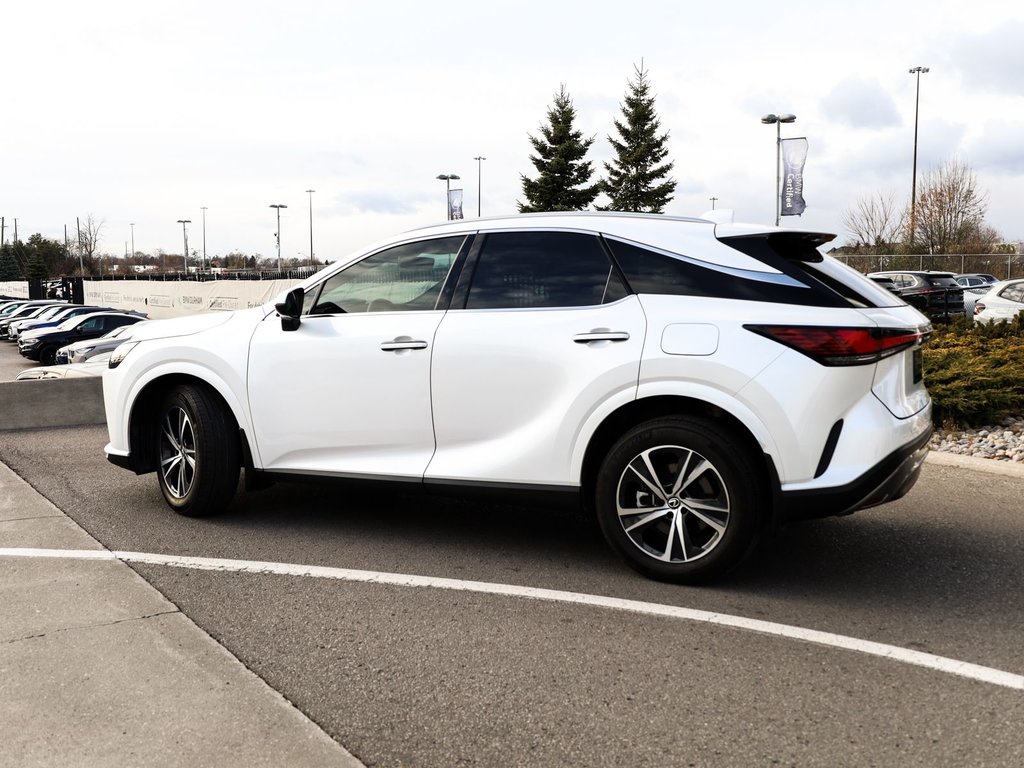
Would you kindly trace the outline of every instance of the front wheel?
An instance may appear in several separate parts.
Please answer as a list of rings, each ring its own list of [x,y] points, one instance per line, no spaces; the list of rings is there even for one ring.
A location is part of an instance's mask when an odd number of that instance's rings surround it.
[[[237,487],[241,462],[238,432],[232,416],[224,404],[205,388],[191,385],[183,385],[175,388],[165,397],[160,408],[158,429],[159,483],[166,502],[178,513],[189,516],[206,516],[222,511],[229,503]]]
[[[634,569],[651,578],[680,583],[695,583],[716,576],[738,564],[752,549],[761,528],[765,506],[758,468],[747,447],[719,423],[697,417],[663,417],[640,424],[621,437],[610,450],[600,469],[596,485],[596,507],[599,523],[606,540]]]

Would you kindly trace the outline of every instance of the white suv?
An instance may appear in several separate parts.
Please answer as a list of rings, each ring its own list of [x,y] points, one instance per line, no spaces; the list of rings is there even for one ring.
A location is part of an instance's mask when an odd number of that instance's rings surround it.
[[[863,276],[817,250],[831,235],[654,215],[552,213],[460,221],[406,233],[332,265],[290,291],[275,305],[150,323],[113,354],[103,382],[110,441],[107,459],[138,473],[156,472],[167,504],[184,515],[211,515],[230,504],[243,466],[247,487],[295,476],[395,481],[438,487],[472,486],[570,498],[595,514],[609,543],[633,568],[654,578],[693,583],[738,564],[767,529],[793,519],[845,514],[905,495],[919,474],[931,431],[931,403],[921,379],[920,344],[931,329],[923,315]]]

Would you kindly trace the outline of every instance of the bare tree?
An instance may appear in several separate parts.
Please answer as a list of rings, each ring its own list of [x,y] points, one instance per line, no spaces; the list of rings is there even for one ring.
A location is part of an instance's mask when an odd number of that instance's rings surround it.
[[[93,271],[93,258],[99,246],[100,236],[104,221],[98,220],[90,213],[83,221],[79,219],[78,234],[78,253],[90,273]]]
[[[983,233],[992,229],[983,222],[987,207],[987,195],[979,188],[976,176],[966,163],[957,158],[952,158],[941,165],[927,173],[919,187],[919,197],[916,208],[916,227],[915,240],[929,247],[933,253],[962,253],[967,246],[975,247],[987,237]],[[997,241],[999,237],[994,237],[989,243]]]
[[[870,196],[862,196],[842,214],[842,223],[853,240],[855,247],[873,253],[892,252],[906,225],[906,213],[896,204],[894,192],[884,192],[879,192]]]

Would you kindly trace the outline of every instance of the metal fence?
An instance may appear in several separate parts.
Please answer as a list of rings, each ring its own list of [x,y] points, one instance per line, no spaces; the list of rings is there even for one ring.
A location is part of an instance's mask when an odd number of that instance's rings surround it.
[[[862,255],[832,254],[838,259],[864,273],[895,270],[944,271],[957,274],[974,273],[990,274],[1001,280],[1024,277],[1024,257],[1020,254],[932,254],[910,255]]]

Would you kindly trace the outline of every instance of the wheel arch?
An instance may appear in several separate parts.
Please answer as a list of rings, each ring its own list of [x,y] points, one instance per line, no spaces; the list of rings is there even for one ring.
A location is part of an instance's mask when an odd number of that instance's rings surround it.
[[[773,518],[778,492],[778,475],[772,458],[746,424],[739,418],[722,407],[698,398],[678,395],[658,395],[632,401],[620,407],[608,415],[592,434],[583,457],[580,479],[582,505],[588,514],[594,511],[594,491],[600,466],[614,443],[630,429],[638,424],[657,418],[676,415],[697,416],[722,425],[749,450],[750,456],[760,471],[757,480],[764,492],[769,495],[769,506]]]
[[[133,400],[128,419],[128,436],[134,472],[141,474],[156,471],[158,464],[156,449],[157,413],[164,398],[177,386],[190,385],[202,388],[216,398],[233,420],[237,429],[235,435],[241,442],[241,448],[247,459],[250,455],[247,433],[237,411],[219,388],[201,377],[186,373],[169,373],[150,380],[143,386]]]

